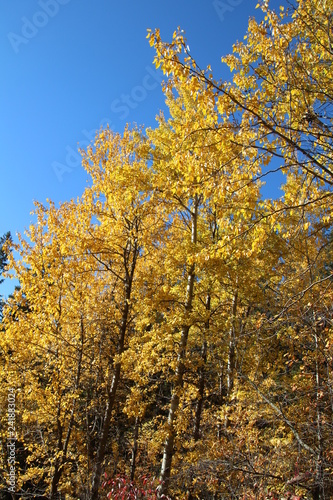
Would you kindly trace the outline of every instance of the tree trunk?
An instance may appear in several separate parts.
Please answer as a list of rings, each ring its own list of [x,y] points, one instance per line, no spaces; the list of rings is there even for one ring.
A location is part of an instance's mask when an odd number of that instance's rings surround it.
[[[316,331],[314,335],[316,353],[315,351],[315,369],[316,391],[316,397],[317,437],[317,447],[318,451],[316,463],[316,481],[319,494],[318,498],[320,498],[320,493],[324,499],[324,492],[323,468],[322,465],[323,446],[322,429],[322,418],[321,411],[322,405],[320,396],[321,384],[319,369],[319,363],[318,361],[319,353],[318,336]]]
[[[114,365],[114,370],[110,387],[108,391],[108,395],[100,439],[95,460],[95,464],[91,486],[90,500],[99,500],[99,491],[102,469],[108,437],[112,413],[115,404],[116,396],[121,374],[121,363],[119,362]],[[130,237],[123,251],[124,276],[124,303],[121,322],[119,328],[119,334],[117,350],[117,354],[120,355],[124,352],[125,340],[129,319],[131,294],[137,258],[139,253],[139,247],[136,237],[133,242]],[[138,222],[136,219],[134,226],[137,234],[138,228]],[[130,231],[134,228],[128,221],[128,230]]]
[[[186,356],[186,350],[188,337],[190,326],[184,324],[181,330],[181,335],[177,359],[176,376],[172,393],[168,417],[168,424],[167,435],[164,446],[160,477],[161,484],[158,491],[158,499],[167,494],[170,476],[172,460],[174,452],[174,446],[175,432],[174,423],[179,405],[181,390],[183,385],[184,363]],[[192,309],[195,274],[195,266],[193,263],[189,269],[187,283],[185,307],[185,313],[189,313]],[[198,198],[196,195],[195,199],[193,213],[191,210],[191,220],[192,224],[191,235],[191,241],[194,246],[197,241],[197,229],[198,207]]]
[[[60,405],[58,411],[58,432],[59,436],[58,443],[58,449],[62,451],[62,455],[60,460],[56,459],[55,466],[55,470],[51,481],[50,500],[52,500],[58,497],[58,486],[63,470],[63,466],[65,462],[67,455],[68,447],[70,440],[73,428],[74,422],[76,399],[74,398],[69,422],[68,425],[66,436],[64,443],[62,445],[62,428],[60,422]],[[78,356],[78,360],[76,377],[75,382],[75,393],[78,390],[80,381],[82,365],[83,350],[84,340],[84,326],[82,316],[80,323],[81,333],[81,343],[80,350]]]
[[[54,467],[54,471],[51,482],[50,495],[50,500],[55,500],[58,495],[57,490],[62,471],[61,470],[61,458],[60,461],[57,455],[56,457]],[[63,446],[62,441],[63,429],[60,420],[61,406],[59,401],[58,405],[57,416],[57,427],[58,441],[57,450],[58,452],[62,451]]]
[[[205,384],[205,368],[207,357],[207,345],[206,336],[209,332],[209,319],[206,320],[205,327],[205,337],[203,341],[201,352],[202,364],[199,371],[199,391],[198,398],[196,406],[195,415],[194,428],[193,437],[196,442],[200,437],[200,429],[201,419],[203,404]],[[211,300],[210,298],[210,294],[208,294],[206,300],[206,310],[210,312],[210,304]]]
[[[219,385],[218,402],[221,407],[225,398],[224,377],[223,362],[221,359],[220,364],[219,381]],[[217,426],[217,436],[219,440],[222,438],[223,432],[223,423],[219,416]]]
[[[138,445],[138,437],[140,424],[140,420],[137,416],[135,420],[134,433],[134,437],[132,450],[131,465],[130,480],[133,481],[135,476],[136,460]]]
[[[229,334],[229,350],[228,355],[227,378],[227,397],[229,397],[233,389],[234,383],[235,359],[235,332],[236,324],[235,326],[236,318],[237,306],[238,294],[237,289],[233,298],[231,316],[231,326]]]
[[[108,392],[108,398],[103,421],[102,432],[99,443],[95,460],[95,465],[92,482],[91,493],[91,500],[99,500],[99,493],[100,481],[108,436],[110,426],[112,411],[114,407],[115,400],[121,373],[121,363],[116,363],[109,391]],[[123,311],[123,315],[119,340],[118,349],[118,354],[122,354],[124,347],[125,333],[126,333],[129,310],[130,286],[128,294],[127,292]]]

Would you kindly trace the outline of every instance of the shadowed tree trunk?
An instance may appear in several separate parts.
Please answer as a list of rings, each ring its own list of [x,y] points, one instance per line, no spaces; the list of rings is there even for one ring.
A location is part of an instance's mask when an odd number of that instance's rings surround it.
[[[93,474],[90,498],[92,500],[99,500],[99,490],[103,464],[110,426],[111,418],[116,399],[116,395],[121,375],[121,363],[117,362],[114,366],[113,374],[110,386],[108,390],[108,395],[103,422],[101,435],[95,460],[95,466]],[[124,287],[124,302],[118,340],[117,352],[118,356],[124,352],[125,342],[125,338],[128,326],[130,309],[130,302],[134,273],[139,250],[137,243],[132,244],[130,240],[124,249],[124,266],[125,270]]]

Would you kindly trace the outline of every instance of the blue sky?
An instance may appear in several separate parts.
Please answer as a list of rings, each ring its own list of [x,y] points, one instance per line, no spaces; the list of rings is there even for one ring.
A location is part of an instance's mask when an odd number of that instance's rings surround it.
[[[108,122],[115,131],[122,131],[127,122],[153,126],[158,112],[165,104],[160,85],[161,75],[152,65],[154,52],[146,39],[147,28],[160,28],[163,39],[170,40],[173,32],[178,26],[185,30],[191,53],[203,67],[210,63],[216,76],[229,77],[220,63],[221,56],[231,52],[233,43],[245,35],[249,17],[261,15],[255,8],[257,0],[143,0],[139,2],[135,0],[116,1],[111,0],[12,0],[1,4],[0,45],[3,77],[0,82],[0,128],[1,140],[0,157],[1,179],[0,214],[0,235],[10,230],[15,240],[17,232],[23,233],[32,221],[33,200],[44,202],[48,198],[57,203],[78,197],[84,189],[87,179],[77,152],[78,144],[84,147],[93,139],[95,131]],[[7,295],[10,285],[3,284],[0,293]],[[276,7],[283,1],[273,0],[270,5]]]

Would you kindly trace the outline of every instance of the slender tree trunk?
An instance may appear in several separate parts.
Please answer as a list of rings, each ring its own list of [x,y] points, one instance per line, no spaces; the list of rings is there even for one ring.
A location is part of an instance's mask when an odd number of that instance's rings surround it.
[[[220,364],[219,382],[219,386],[218,401],[220,406],[222,406],[224,399],[224,377],[223,362],[221,359]],[[223,423],[221,419],[218,420],[217,429],[217,436],[219,440],[222,438],[223,432]]]
[[[90,496],[91,500],[98,500],[99,494],[100,481],[108,436],[112,413],[115,401],[121,373],[121,363],[115,363],[114,370],[110,387],[108,393],[108,397],[103,422],[102,431],[95,460],[95,466],[92,481],[91,494]],[[129,312],[129,303],[131,288],[132,287],[128,286],[124,305],[118,347],[118,354],[122,354],[124,349],[125,334],[127,329],[127,325]]]
[[[314,331],[315,357],[315,375],[316,397],[316,423],[317,445],[316,468],[316,482],[312,492],[314,500],[325,498],[324,491],[323,466],[322,467],[323,449],[322,420],[321,409],[322,405],[320,397],[321,385],[321,378],[319,368],[319,355],[320,351],[319,346],[315,314],[313,312],[313,319],[312,317]],[[312,269],[311,261],[308,249],[307,240],[305,240],[307,262],[309,271],[310,283],[313,284],[314,280]]]
[[[167,435],[164,446],[160,477],[161,484],[158,493],[158,499],[167,494],[170,476],[172,460],[174,452],[175,428],[174,423],[179,405],[181,390],[183,385],[184,365],[184,361],[186,357],[186,349],[190,325],[184,325],[181,330],[181,335],[177,359],[176,374],[171,400],[168,417],[168,426]],[[195,266],[193,263],[189,269],[187,283],[185,307],[185,313],[189,313],[192,309],[195,274]],[[194,205],[193,212],[191,212],[192,227],[191,242],[195,245],[197,241],[197,229],[198,207],[198,198],[196,195]]]
[[[114,370],[111,383],[109,388],[106,406],[104,416],[101,435],[95,459],[95,463],[91,486],[90,500],[98,500],[102,469],[109,432],[112,413],[115,404],[117,391],[121,375],[121,363],[119,362],[114,365]],[[124,278],[124,304],[122,312],[122,317],[119,329],[119,333],[117,350],[117,354],[120,355],[124,352],[126,334],[128,326],[130,310],[130,302],[133,282],[137,259],[139,252],[139,247],[136,237],[132,241],[132,235],[128,240],[126,246],[123,250]],[[128,232],[132,232],[134,228],[136,234],[138,233],[139,222],[136,218],[134,224],[126,220]]]
[[[174,421],[176,416],[176,412],[179,406],[180,394],[183,383],[185,353],[190,326],[186,326],[182,328],[180,346],[177,361],[176,378],[171,399],[168,417],[168,426],[167,437],[164,446],[160,477],[161,485],[159,492],[159,497],[167,493],[170,475],[172,459],[174,452],[174,444],[175,434]]]
[[[54,470],[51,482],[50,495],[50,500],[56,499],[58,492],[58,485],[61,475],[61,459],[56,456],[54,466]],[[59,401],[58,405],[57,416],[57,425],[58,443],[57,448],[58,452],[61,451],[63,447],[62,442],[63,429],[61,424],[60,419],[61,406]]]
[[[314,335],[316,353],[315,351],[315,369],[316,391],[316,403],[317,437],[317,447],[318,451],[316,465],[316,479],[319,495],[324,493],[323,469],[322,466],[322,452],[323,448],[322,431],[322,423],[321,408],[322,404],[320,398],[320,388],[321,382],[319,370],[319,366],[318,359],[319,353],[318,336],[316,331]]]
[[[235,340],[236,318],[237,308],[238,294],[237,289],[233,297],[231,312],[231,326],[229,332],[229,345],[227,367],[227,382],[226,398],[227,400],[230,396],[234,386],[235,361]],[[228,426],[229,420],[227,415],[225,416],[224,427],[227,428]]]
[[[132,450],[131,465],[130,479],[133,481],[135,476],[136,460],[137,453],[138,447],[138,437],[139,433],[140,421],[139,417],[136,417],[135,421],[134,432],[134,437]]]
[[[233,298],[231,316],[231,326],[229,334],[229,350],[228,355],[227,378],[227,397],[229,397],[233,389],[234,383],[235,361],[235,332],[236,324],[235,326],[237,308],[238,292],[236,291]]]
[[[62,473],[62,469],[60,464],[56,463],[55,468],[55,470],[52,479],[51,485],[50,500],[54,500],[54,499],[58,498],[58,486]]]
[[[62,437],[63,431],[60,422],[60,404],[58,410],[58,450],[62,450],[62,455],[60,459],[57,458],[55,462],[55,468],[51,483],[50,496],[50,500],[55,500],[58,496],[58,488],[59,482],[61,478],[63,470],[63,466],[66,460],[68,448],[73,428],[74,422],[76,399],[73,400],[73,401],[70,419],[68,424],[67,431],[64,443],[62,443]],[[82,366],[83,349],[84,341],[84,328],[83,319],[81,318],[80,326],[81,330],[81,343],[80,350],[78,356],[77,370],[76,374],[74,391],[77,392],[79,386],[81,374]]]
[[[196,442],[200,437],[200,429],[202,410],[203,406],[205,383],[205,368],[207,357],[207,345],[206,336],[209,332],[209,319],[206,320],[205,327],[205,335],[202,346],[201,351],[202,365],[199,371],[199,390],[198,399],[196,405],[194,424],[194,428],[193,437]],[[206,311],[210,311],[210,305],[211,301],[210,294],[208,294],[206,300]]]

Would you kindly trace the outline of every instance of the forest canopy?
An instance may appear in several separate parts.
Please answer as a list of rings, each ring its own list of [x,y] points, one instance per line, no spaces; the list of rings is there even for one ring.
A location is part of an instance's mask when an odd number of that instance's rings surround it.
[[[2,253],[9,259],[8,270],[21,284],[4,305],[0,331],[0,429],[3,453],[0,458],[0,498],[96,499],[100,498],[247,499],[327,499],[333,497],[333,311],[332,307],[333,135],[333,0],[300,0],[284,9],[273,11],[266,0],[260,4],[265,20],[250,19],[247,34],[222,61],[231,70],[231,81],[215,80],[211,67],[200,68],[190,52],[182,29],[176,29],[170,42],[162,41],[159,30],[148,31],[148,40],[155,52],[154,64],[163,72],[167,113],[160,112],[155,128],[126,127],[121,135],[107,127],[96,132],[95,142],[82,152],[82,164],[92,180],[80,198],[59,205],[36,203],[36,221],[16,245],[8,238]],[[280,198],[262,196],[262,182],[271,183],[277,170],[284,176]],[[8,436],[8,422],[14,427],[13,436]]]

